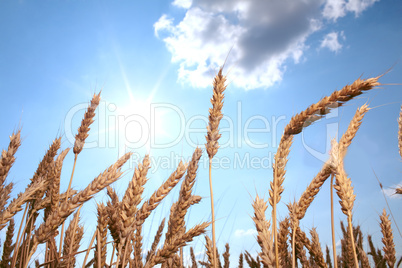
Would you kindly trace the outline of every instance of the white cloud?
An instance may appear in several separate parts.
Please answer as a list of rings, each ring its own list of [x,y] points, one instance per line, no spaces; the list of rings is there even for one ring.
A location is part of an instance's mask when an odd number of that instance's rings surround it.
[[[171,4],[178,7],[187,9],[191,7],[192,1],[193,0],[173,0],[175,1]]]
[[[244,229],[238,229],[236,230],[235,231],[235,236],[238,237],[252,236],[256,236],[257,235],[257,231],[254,229],[242,230]]]
[[[162,15],[156,23],[154,23],[154,32],[155,36],[159,38],[159,32],[162,31],[171,31],[174,29],[173,24],[173,19],[167,17],[167,15]]]
[[[401,188],[402,186],[402,180],[399,184],[395,185],[394,185],[391,187],[384,189],[383,188],[383,192],[384,192],[386,196],[390,197],[388,198],[401,199],[402,197],[402,195],[400,194],[395,194],[395,189],[397,188]]]
[[[187,83],[195,87],[209,87],[212,79],[227,57],[226,65],[230,71],[230,80],[233,84],[246,89],[267,88],[281,81],[287,65],[291,62],[298,63],[303,59],[304,51],[309,48],[305,43],[309,36],[320,29],[324,22],[323,18],[327,18],[329,22],[343,16],[348,12],[355,12],[357,15],[377,0],[329,0],[324,5],[322,0],[311,0],[307,1],[299,0],[256,0],[252,1],[238,0],[174,0],[173,5],[186,9],[185,17],[176,22],[165,13],[154,25],[155,35],[163,40],[172,57],[172,62],[178,63],[178,80],[183,83]],[[337,52],[342,46],[336,37],[325,46]]]
[[[359,16],[361,12],[362,12],[379,0],[347,0],[349,1],[341,0],[327,0],[324,7],[323,12],[323,16],[328,19],[335,21],[340,17],[344,17],[347,13],[348,12],[354,12],[355,16]]]
[[[346,11],[345,6],[346,2],[343,0],[327,0],[326,4],[325,4],[323,12],[323,16],[328,19],[331,19],[335,21],[338,19],[336,18],[342,17],[346,15]]]
[[[338,39],[339,37],[345,40],[345,37],[343,31],[339,33],[337,32],[332,32],[327,34],[324,38],[321,43],[321,48],[327,48],[332,51],[337,53],[338,52],[343,48],[342,44],[338,42],[340,41]]]
[[[349,0],[346,5],[346,10],[350,11],[355,13],[355,16],[359,16],[362,12],[379,0]]]

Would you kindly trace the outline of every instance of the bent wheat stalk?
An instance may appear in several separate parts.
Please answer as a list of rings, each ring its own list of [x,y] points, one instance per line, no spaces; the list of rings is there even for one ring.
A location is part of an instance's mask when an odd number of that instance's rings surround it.
[[[286,171],[285,169],[293,137],[295,135],[299,134],[302,130],[327,114],[333,109],[341,106],[346,102],[379,85],[378,79],[382,76],[380,76],[364,80],[360,79],[355,80],[351,85],[346,85],[345,87],[338,91],[333,92],[330,96],[325,97],[318,102],[309,106],[306,110],[292,117],[285,129],[280,141],[277,152],[274,157],[273,172],[273,180],[270,184],[269,199],[270,204],[273,208],[272,213],[273,236],[274,240],[276,267],[279,267],[277,237],[277,232],[276,207],[280,200],[283,189],[282,185],[284,181]]]

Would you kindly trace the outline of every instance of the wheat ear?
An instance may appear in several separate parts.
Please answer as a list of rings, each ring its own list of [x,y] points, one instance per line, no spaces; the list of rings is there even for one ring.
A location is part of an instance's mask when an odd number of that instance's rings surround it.
[[[393,194],[402,194],[402,187],[398,187],[395,189],[395,193]]]
[[[6,209],[0,214],[0,230],[2,230],[16,213],[22,210],[22,205],[28,202],[34,198],[36,192],[43,188],[44,187],[46,187],[46,183],[42,180],[35,183],[30,184],[25,190],[25,191],[19,194],[17,198],[13,199]]]
[[[278,241],[278,247],[280,262],[281,267],[287,267],[291,266],[287,242],[289,234],[289,229],[290,225],[289,218],[286,218],[279,222],[279,229],[278,234],[279,232]]]
[[[240,253],[239,258],[239,263],[238,268],[243,268],[243,253]]]
[[[318,266],[323,268],[327,268],[327,266],[324,258],[323,253],[321,249],[321,245],[319,241],[319,236],[316,230],[316,228],[312,228],[310,232],[311,236],[311,244],[310,255]]]
[[[5,206],[7,203],[10,197],[10,194],[12,191],[14,184],[10,182],[4,187],[2,184],[0,187],[0,214],[5,211]]]
[[[60,200],[60,180],[63,162],[66,156],[70,149],[68,148],[59,154],[56,160],[53,164],[49,172],[50,183],[46,195],[49,198],[41,199],[44,201],[49,201],[41,205],[37,203],[35,207],[36,211],[45,206],[45,213],[44,220],[46,221],[48,215],[57,208]]]
[[[175,237],[170,244],[164,244],[163,248],[157,251],[156,255],[152,256],[144,267],[153,267],[154,265],[163,263],[173,256],[177,251],[181,247],[185,246],[185,245],[193,240],[193,238],[202,234],[205,233],[205,229],[209,226],[210,223],[206,222],[199,224],[189,230],[185,233],[179,236]]]
[[[383,236],[382,241],[384,245],[383,249],[384,253],[384,257],[387,263],[390,268],[394,267],[396,260],[395,253],[396,255],[395,246],[395,245],[393,241],[393,234],[391,226],[391,222],[384,208],[382,215],[380,217],[381,221],[380,225]]]
[[[162,234],[165,224],[165,217],[161,222],[158,228],[156,235],[155,235],[153,243],[152,242],[151,248],[147,255],[146,260],[147,261],[149,260],[151,256],[155,254],[156,250],[162,236]]]
[[[57,228],[64,222],[67,217],[73,213],[75,209],[93,197],[93,195],[100,191],[109,185],[114,182],[122,175],[121,168],[124,163],[131,157],[131,153],[127,153],[117,161],[106,170],[93,180],[86,188],[70,198],[69,202],[62,202],[59,207],[59,209],[50,214],[46,222],[42,223],[36,231],[33,240],[33,244],[30,255],[32,255],[36,250],[37,246],[41,243],[46,242],[50,237],[54,236],[57,232]]]
[[[213,253],[213,249],[212,240],[207,236],[205,236],[205,243],[206,253],[208,261],[207,263],[207,267],[212,267],[213,263],[214,254]]]
[[[230,262],[229,257],[230,259],[230,252],[229,254],[230,247],[228,243],[226,243],[225,246],[225,251],[222,255],[224,259],[224,264],[223,268],[229,268],[230,266]]]
[[[94,258],[94,267],[105,267],[106,263],[107,247],[106,249],[107,233],[107,227],[109,219],[108,215],[106,210],[107,210],[104,204],[101,203],[97,205],[97,232],[95,249]]]
[[[78,133],[75,138],[75,142],[73,150],[74,154],[78,155],[82,150],[86,139],[89,135],[88,133],[90,129],[90,125],[94,122],[93,118],[95,117],[95,111],[100,102],[100,96],[101,92],[97,93],[99,94],[94,94],[88,107],[85,113],[84,117],[78,130]]]
[[[27,238],[23,240],[23,243],[21,247],[22,256],[20,258],[22,266],[26,260],[25,259],[25,254],[28,254],[29,246],[31,242],[31,233],[34,227],[34,224],[39,214],[35,210],[36,204],[41,202],[44,194],[48,189],[50,181],[49,171],[54,163],[54,159],[61,145],[61,137],[55,139],[49,148],[46,152],[43,158],[39,164],[37,169],[35,173],[31,179],[31,184],[41,181],[45,181],[45,185],[46,184],[43,188],[39,188],[34,194],[33,198],[25,209],[27,210],[26,219],[26,223],[24,228],[24,233]],[[23,220],[25,220],[21,218],[21,226]],[[48,196],[46,199],[51,200]]]
[[[294,135],[300,133],[302,130],[304,128],[316,121],[322,118],[325,114],[329,113],[331,109],[336,108],[342,106],[346,102],[361,94],[365,91],[371,90],[375,87],[380,85],[378,79],[382,76],[377,76],[379,77],[369,78],[365,80],[359,79],[355,80],[351,85],[347,85],[340,90],[334,92],[329,96],[325,97],[318,102],[313,104],[304,111],[294,116],[286,127],[285,126],[284,135]]]
[[[303,248],[306,247],[310,252],[311,248],[311,242],[307,237],[305,233],[301,230],[299,226],[298,226],[296,230],[296,244],[295,242],[296,248],[296,256],[300,261],[302,265],[302,267],[309,267],[309,262],[307,258],[307,254],[305,249]]]
[[[127,240],[128,235],[133,232],[136,228],[135,223],[135,215],[137,211],[137,207],[141,201],[141,197],[144,190],[144,186],[147,181],[147,174],[150,167],[149,155],[146,155],[143,160],[143,163],[138,165],[138,168],[135,169],[134,174],[131,180],[123,198],[120,205],[121,207],[120,216],[121,220],[120,224],[121,224],[120,242],[122,243],[123,251],[125,248],[125,244]]]
[[[15,245],[16,244],[12,244],[12,240],[14,235],[14,229],[15,225],[14,223],[14,219],[12,218],[9,223],[9,225],[7,229],[5,243],[4,241],[3,248],[3,253],[2,258],[0,263],[0,267],[10,267],[12,258],[11,259],[11,254],[14,249]]]
[[[14,163],[15,161],[15,156],[14,156],[21,144],[21,138],[20,131],[19,129],[16,133],[12,133],[10,137],[10,142],[7,151],[3,150],[1,155],[0,162],[0,185],[3,185],[10,169]]]
[[[212,160],[214,156],[217,152],[219,147],[218,139],[222,136],[219,132],[219,123],[223,116],[222,111],[224,95],[224,92],[226,88],[226,76],[222,75],[223,67],[221,67],[218,73],[215,77],[213,83],[213,96],[211,99],[212,108],[209,109],[209,123],[207,127],[206,144],[206,148],[209,158],[209,178],[211,201],[212,227],[213,255],[214,253],[213,262],[213,268],[217,268],[217,263],[215,251],[216,251],[215,226],[214,204],[213,197],[213,192],[211,171],[212,167]]]
[[[80,242],[83,236],[84,230],[83,226],[80,226],[79,223],[80,218],[79,217],[81,206],[74,215],[66,231],[64,242],[63,252],[63,256],[69,256],[65,258],[64,258],[60,266],[69,268],[70,267],[74,267],[76,259],[75,258],[75,253],[78,251]]]
[[[171,213],[168,224],[168,230],[166,234],[166,240],[170,241],[169,240],[179,232],[184,233],[185,231],[185,223],[184,218],[189,208],[193,203],[192,188],[195,182],[196,177],[198,168],[198,163],[202,155],[202,150],[198,147],[194,152],[191,160],[187,169],[187,173],[181,187],[179,195],[179,200],[172,206]]]
[[[261,248],[261,252],[259,254],[265,267],[273,267],[275,263],[275,258],[272,249],[272,243],[271,234],[269,231],[270,226],[270,222],[266,220],[265,213],[268,206],[266,202],[257,195],[255,200],[253,203],[254,214],[253,218],[252,218],[255,224],[258,233],[257,237],[257,241]]]
[[[121,225],[120,221],[121,221],[120,215],[121,205],[118,197],[115,191],[109,186],[107,188],[107,193],[111,199],[111,201],[107,201],[107,203],[106,207],[109,219],[108,226],[108,228],[112,237],[114,241],[114,246],[118,246],[120,242]],[[112,257],[113,259],[113,255],[112,253]]]
[[[198,268],[198,267],[195,256],[193,247],[190,247],[190,253],[192,265],[191,268]]]
[[[141,208],[138,212],[136,220],[138,225],[142,225],[143,223],[150,214],[160,203],[168,194],[178,183],[183,176],[187,168],[187,164],[186,164],[181,161],[180,162],[177,168],[170,176],[152,195],[146,202],[144,202]]]

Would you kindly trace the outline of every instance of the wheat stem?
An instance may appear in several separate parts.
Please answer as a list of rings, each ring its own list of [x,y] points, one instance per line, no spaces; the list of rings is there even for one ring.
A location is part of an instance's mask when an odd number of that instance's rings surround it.
[[[357,255],[356,251],[356,247],[355,245],[353,232],[352,219],[352,215],[350,211],[349,210],[348,217],[348,222],[350,237],[351,242],[351,246],[353,250],[353,252],[355,267],[357,268],[359,267]]]
[[[94,242],[96,236],[98,232],[98,229],[96,228],[95,232],[91,240],[90,245],[89,244],[87,251],[86,249],[86,253],[83,263],[83,267],[81,268],[85,268],[85,265],[87,261],[89,254],[90,250],[92,249],[92,245]]]
[[[296,254],[295,243],[296,245],[295,241],[296,231],[297,227],[294,225],[293,224],[292,239],[292,268],[295,268],[296,266]]]
[[[28,204],[26,204],[25,207],[22,219],[20,224],[19,229],[17,236],[17,238],[15,244],[14,252],[18,252],[19,250],[21,240],[22,242],[22,237],[23,235],[20,236],[23,224],[23,220],[25,219],[27,211],[28,211]],[[15,266],[16,260],[18,254],[14,254],[13,257],[11,265],[11,267],[13,267]],[[24,226],[24,232],[25,234],[25,230],[26,226]]]
[[[215,230],[215,222],[214,203],[213,195],[212,178],[211,174],[212,166],[212,158],[209,158],[209,183],[210,187],[211,205],[212,223],[212,233],[213,251],[213,267],[216,268],[216,249]]]
[[[69,224],[73,224],[72,229],[72,234],[71,241],[68,252],[67,264],[67,268],[71,267],[70,266],[70,256],[72,253],[73,245],[75,240],[74,240],[76,232],[76,229],[78,225],[79,221],[79,217],[80,211],[82,207],[82,204],[78,209],[74,217],[72,222]]]
[[[334,264],[334,268],[337,268],[337,263],[336,258],[337,260],[336,249],[335,231],[334,220],[334,213],[333,194],[333,186],[334,176],[332,173],[331,178],[330,188],[331,210],[331,224],[332,242],[333,254]]]
[[[74,154],[74,161],[72,171],[70,178],[69,184],[67,189],[65,201],[67,203],[69,195],[75,170],[77,159],[78,154]],[[63,240],[63,236],[64,232],[65,222],[62,223],[62,224],[60,236],[60,240],[59,249],[60,249],[59,254],[59,259],[61,255],[61,251]]]

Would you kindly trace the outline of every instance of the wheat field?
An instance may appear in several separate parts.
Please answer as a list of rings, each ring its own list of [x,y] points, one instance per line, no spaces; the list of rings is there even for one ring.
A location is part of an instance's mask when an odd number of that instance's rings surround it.
[[[108,166],[83,189],[78,190],[72,187],[74,179],[80,176],[75,169],[85,149],[85,145],[101,99],[101,92],[94,94],[86,110],[76,134],[73,148],[64,145],[60,136],[52,142],[29,181],[23,182],[26,188],[17,195],[13,192],[14,184],[8,175],[16,160],[16,152],[23,149],[23,129],[17,129],[11,134],[9,145],[2,152],[0,164],[1,189],[0,226],[5,232],[0,267],[139,267],[344,267],[397,267],[402,263],[402,258],[396,259],[394,236],[398,234],[391,226],[392,219],[386,206],[378,219],[378,230],[382,235],[382,244],[375,245],[370,234],[364,234],[353,219],[355,202],[359,197],[355,195],[353,179],[348,176],[344,161],[348,148],[352,143],[367,113],[373,112],[367,103],[357,109],[347,129],[338,140],[333,139],[330,156],[300,196],[294,196],[294,201],[287,203],[288,213],[286,217],[278,217],[277,207],[285,190],[286,166],[290,156],[293,139],[312,124],[319,124],[320,119],[362,94],[381,85],[381,76],[365,79],[359,79],[313,104],[293,116],[284,128],[274,159],[271,178],[267,178],[266,196],[254,195],[249,205],[254,211],[249,220],[254,222],[259,249],[256,253],[245,250],[237,257],[238,263],[230,263],[230,243],[226,244],[225,248],[217,248],[216,239],[218,232],[213,225],[220,215],[214,211],[213,189],[214,173],[211,163],[216,153],[220,150],[219,141],[221,136],[219,125],[223,115],[224,95],[227,84],[222,67],[214,78],[208,126],[205,130],[205,144],[195,148],[188,161],[181,161],[152,194],[146,194],[147,183],[152,177],[150,155],[144,155],[134,170],[124,170],[133,154],[129,151]],[[300,224],[324,184],[330,186],[331,216],[328,220],[332,230],[332,244],[324,245],[320,243],[320,235],[315,228],[307,230]],[[208,154],[211,212],[211,221],[199,219],[199,224],[188,225],[188,212],[205,198],[198,195],[194,187],[199,169],[205,168],[199,162],[203,154]],[[154,220],[151,216],[172,191],[175,195],[169,209],[169,216],[157,223],[159,227],[151,240],[145,242],[144,227]],[[87,204],[94,207],[97,216],[95,232],[91,233],[86,232],[85,222],[81,220],[81,208]],[[203,235],[205,255],[201,261],[195,257],[192,240]],[[72,170],[64,171],[70,173],[67,189],[62,188],[67,182],[61,183],[63,164],[66,158],[74,156]],[[336,251],[335,226],[341,213],[347,221],[340,221],[342,233],[341,250]],[[114,187],[114,183],[120,179],[125,172],[131,179],[121,195]],[[395,116],[399,123],[399,152],[402,158],[402,108],[401,113]],[[93,198],[98,195],[104,196],[104,202],[93,202]],[[337,201],[340,205],[340,211],[333,211]],[[90,241],[89,247],[82,243],[83,239]],[[401,188],[396,188],[395,194],[401,194]],[[190,255],[189,261],[184,255]]]

